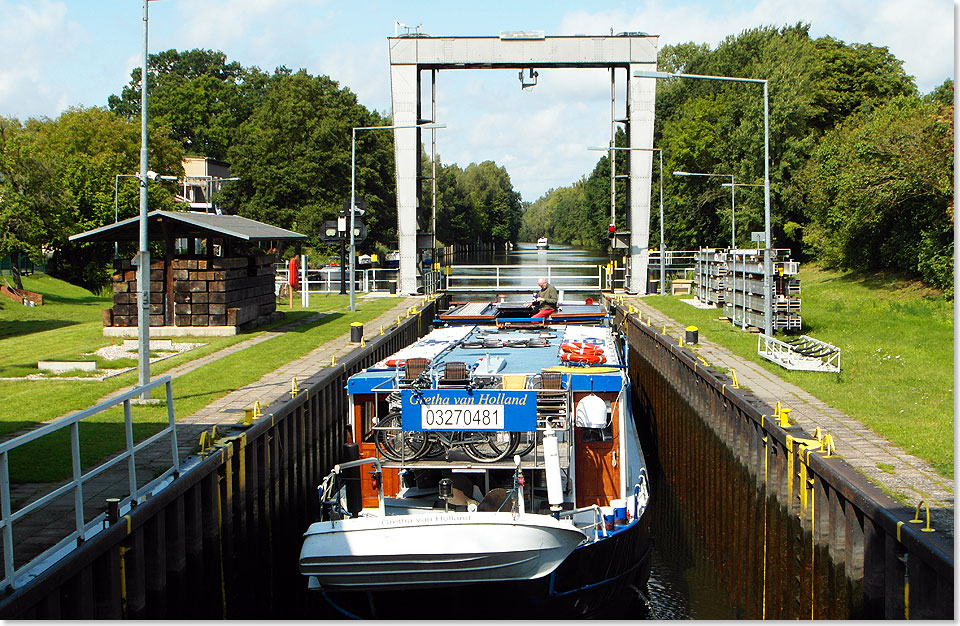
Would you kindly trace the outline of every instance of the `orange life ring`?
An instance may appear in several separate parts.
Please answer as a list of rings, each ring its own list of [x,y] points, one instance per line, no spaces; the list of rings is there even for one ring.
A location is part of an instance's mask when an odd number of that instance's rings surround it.
[[[299,285],[299,264],[296,256],[292,256],[288,263],[288,282],[292,289],[296,290]]]
[[[592,354],[582,354],[567,352],[560,355],[561,361],[568,362],[592,364],[602,364],[606,362],[606,358],[601,354],[594,353]]]
[[[390,359],[384,362],[389,367],[403,367],[406,361],[403,359]]]
[[[565,353],[590,354],[602,354],[604,349],[595,344],[590,344],[578,342],[567,343],[561,344],[561,350]]]

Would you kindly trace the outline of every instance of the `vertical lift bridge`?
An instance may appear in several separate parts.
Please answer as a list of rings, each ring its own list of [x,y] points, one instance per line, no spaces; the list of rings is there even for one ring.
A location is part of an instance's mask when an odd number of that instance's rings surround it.
[[[516,69],[532,71],[537,68],[609,68],[611,73],[611,111],[613,119],[614,68],[626,68],[626,120],[611,119],[611,142],[617,123],[624,123],[630,147],[652,149],[656,79],[634,77],[635,70],[656,70],[658,36],[634,33],[604,36],[544,36],[541,31],[504,33],[497,37],[433,37],[417,34],[389,38],[393,124],[406,127],[394,129],[400,262],[398,292],[405,294],[416,294],[417,224],[416,218],[420,184],[420,128],[414,127],[425,122],[421,112],[421,70],[429,70],[433,83],[430,121],[436,122],[436,70],[465,69]],[[628,292],[646,294],[653,152],[630,151],[627,219],[630,232]]]

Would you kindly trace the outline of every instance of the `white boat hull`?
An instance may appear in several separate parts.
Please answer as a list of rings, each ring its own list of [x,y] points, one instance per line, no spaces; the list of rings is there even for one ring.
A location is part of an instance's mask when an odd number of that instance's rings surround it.
[[[362,517],[337,521],[318,522],[311,525],[305,534],[300,556],[300,572],[311,577],[311,586],[339,590],[362,589],[398,589],[422,586],[455,585],[482,582],[536,579],[551,573],[585,538],[584,533],[572,525],[544,515],[517,515],[500,512],[448,513],[438,511],[420,515]]]

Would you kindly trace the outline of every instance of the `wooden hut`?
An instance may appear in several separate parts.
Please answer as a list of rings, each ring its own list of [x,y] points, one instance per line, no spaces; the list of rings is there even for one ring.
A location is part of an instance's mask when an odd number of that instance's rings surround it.
[[[276,319],[283,314],[276,310],[275,285],[275,264],[278,260],[272,250],[280,242],[305,240],[305,235],[234,215],[188,212],[153,211],[148,214],[148,241],[163,243],[163,256],[152,255],[150,267],[150,336],[226,335]],[[117,259],[113,268],[113,307],[103,311],[104,334],[108,336],[137,336],[137,268],[130,259]],[[71,236],[70,241],[139,241],[139,216],[104,227]]]

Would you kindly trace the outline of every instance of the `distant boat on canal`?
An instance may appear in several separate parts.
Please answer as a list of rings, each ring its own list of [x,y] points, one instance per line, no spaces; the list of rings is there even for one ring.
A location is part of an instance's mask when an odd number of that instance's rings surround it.
[[[549,248],[548,237],[540,237],[537,241],[537,249],[545,250]]]

